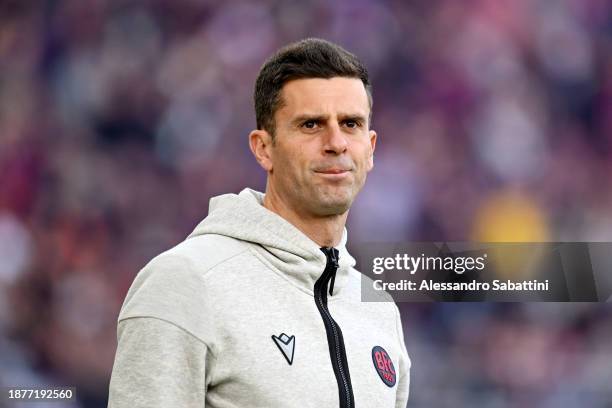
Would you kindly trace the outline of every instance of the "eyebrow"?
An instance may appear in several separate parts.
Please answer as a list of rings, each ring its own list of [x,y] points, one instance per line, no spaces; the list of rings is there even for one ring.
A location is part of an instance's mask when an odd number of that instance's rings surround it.
[[[296,117],[291,121],[292,125],[299,125],[307,121],[318,121],[316,122],[324,121],[328,119],[329,115],[317,114],[302,114]]]
[[[330,116],[326,114],[303,114],[298,116],[291,121],[292,125],[298,125],[304,122],[309,121],[314,121],[319,122],[326,121]],[[341,121],[353,120],[358,121],[365,123],[367,122],[367,117],[359,113],[340,113],[337,118]]]

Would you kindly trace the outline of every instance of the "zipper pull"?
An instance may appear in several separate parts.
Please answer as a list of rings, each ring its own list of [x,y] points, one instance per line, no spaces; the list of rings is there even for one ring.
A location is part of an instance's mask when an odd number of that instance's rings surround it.
[[[338,267],[339,267],[339,251],[335,248],[331,248],[331,253],[330,255],[332,264],[334,268],[331,279],[329,291],[329,295],[332,296],[332,294]]]
[[[320,249],[325,253],[328,262],[328,266],[330,266],[334,269],[331,272],[331,280],[329,290],[329,294],[331,297],[333,290],[337,270],[339,267],[339,252],[336,248],[330,247],[324,247]]]
[[[339,267],[339,252],[336,248],[332,247],[321,247],[320,249],[326,256],[327,262],[336,269]]]
[[[333,265],[336,270],[339,266],[339,251],[335,248],[332,247],[330,253],[330,258]]]
[[[331,280],[329,291],[329,295],[332,296],[333,289],[336,275],[336,271],[334,271],[332,275]]]

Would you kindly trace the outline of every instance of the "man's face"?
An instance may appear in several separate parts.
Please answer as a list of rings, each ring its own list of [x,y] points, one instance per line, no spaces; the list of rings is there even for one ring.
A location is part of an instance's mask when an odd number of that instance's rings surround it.
[[[368,130],[370,109],[367,95],[363,83],[355,78],[334,77],[330,79],[311,78],[288,81],[281,90],[282,105],[275,113],[275,143],[271,146],[270,155],[271,166],[268,182],[274,190],[285,202],[296,210],[317,216],[339,215],[347,211],[365,182],[366,174],[373,166],[373,154],[377,133]]]

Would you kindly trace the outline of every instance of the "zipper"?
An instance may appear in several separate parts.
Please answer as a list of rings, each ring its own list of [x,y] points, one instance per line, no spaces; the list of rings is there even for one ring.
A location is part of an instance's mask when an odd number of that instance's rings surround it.
[[[326,331],[331,361],[338,385],[340,405],[340,408],[355,408],[354,400],[348,365],[343,337],[340,328],[331,315],[327,306],[327,286],[331,279],[329,291],[330,296],[331,296],[338,266],[338,258],[339,254],[338,250],[332,247],[324,247],[320,249],[326,254],[327,261],[326,266],[322,274],[314,284],[315,302],[323,320]]]

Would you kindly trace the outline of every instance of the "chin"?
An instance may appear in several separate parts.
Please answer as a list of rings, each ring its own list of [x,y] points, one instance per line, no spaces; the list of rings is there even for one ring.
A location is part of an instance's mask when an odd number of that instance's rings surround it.
[[[326,186],[322,188],[317,188],[310,190],[310,193],[302,196],[303,202],[306,202],[311,212],[320,216],[340,215],[346,213],[350,208],[356,196],[356,192],[353,186],[336,186],[332,188]]]
[[[319,216],[324,216],[341,215],[345,213],[349,210],[350,206],[348,205],[327,205],[329,206],[320,207],[317,212]]]
[[[353,197],[348,198],[346,197],[324,197],[315,204],[318,208],[317,214],[322,215],[339,215],[343,214],[349,210],[351,205],[353,201]]]

